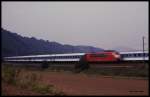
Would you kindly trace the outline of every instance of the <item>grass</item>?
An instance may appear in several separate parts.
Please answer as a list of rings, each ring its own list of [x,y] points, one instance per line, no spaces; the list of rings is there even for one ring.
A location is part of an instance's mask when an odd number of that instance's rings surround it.
[[[31,72],[28,72],[28,70],[21,68],[14,67],[12,66],[6,65],[4,66],[3,64],[2,69],[2,81],[8,84],[15,85],[15,86],[20,88],[23,89],[33,90],[31,91],[35,92],[48,95],[50,94],[55,95],[63,95],[65,94],[61,91],[56,90],[54,86],[50,84],[47,85],[42,83],[39,83],[41,76],[40,78],[40,74],[33,72],[30,70],[29,71]]]
[[[143,68],[90,68],[83,71],[81,72],[88,74],[90,74],[103,75],[108,76],[121,76],[136,77],[144,77],[148,78],[149,76],[149,71],[147,66]]]
[[[77,68],[79,69],[74,69],[74,67],[61,66],[59,65],[60,66],[55,65],[57,66],[53,65],[49,66],[50,67],[46,69],[46,71],[59,72],[67,72],[76,74],[77,73],[84,73],[88,75],[94,74],[95,75],[113,76],[120,76],[135,77],[141,77],[148,78],[149,76],[148,64],[143,64],[146,65],[142,68],[139,68],[137,64],[137,67],[127,68],[122,67],[124,68],[117,67],[111,68],[106,67],[104,68],[100,67],[96,68],[92,67],[93,68],[83,69],[84,70]]]
[[[2,66],[2,80],[7,83],[14,84],[16,84],[16,82],[18,75],[20,72],[20,70],[18,69],[13,68],[15,67],[6,66]]]
[[[121,68],[119,67],[109,68],[105,67],[107,68],[97,67],[99,68],[91,67],[93,68],[83,69],[83,70],[79,68],[77,69],[73,68],[75,67],[60,66],[59,64],[59,66],[55,65],[57,66],[53,65],[49,66],[49,68],[45,69],[53,72],[67,72],[69,71],[71,73],[75,73],[73,74],[80,73],[84,73],[89,75],[90,74],[98,75],[111,76],[121,76],[136,77],[144,77],[148,78],[149,76],[148,64],[144,64],[144,67],[143,68],[139,68],[137,63],[137,67],[127,68],[123,68],[125,67]],[[142,62],[141,65],[142,67]]]
[[[49,85],[39,84],[36,84],[32,85],[32,90],[39,93],[44,94],[51,93],[51,95],[54,91],[54,86],[53,85]]]

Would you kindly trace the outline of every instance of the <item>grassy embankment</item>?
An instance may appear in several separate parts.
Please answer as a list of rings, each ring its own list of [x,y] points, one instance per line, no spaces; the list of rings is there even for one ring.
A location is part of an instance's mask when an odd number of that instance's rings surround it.
[[[28,71],[27,69],[13,66],[7,65],[2,65],[2,83],[6,83],[14,86],[20,89],[30,90],[31,91],[39,93],[37,94],[48,95],[65,95],[64,92],[61,91],[56,89],[54,85],[50,84],[45,84],[40,82],[41,78],[39,73],[38,75],[38,72],[33,72],[30,70]],[[2,95],[6,95],[8,94],[4,91],[1,92],[3,92]]]
[[[111,67],[106,67],[92,68],[94,67],[85,69],[79,71],[79,72],[75,69],[72,67],[63,66],[61,67],[57,66],[53,66],[47,67],[49,68],[45,70],[48,70],[56,72],[67,72],[65,71],[72,73],[81,73],[89,75],[91,74],[98,75],[113,76],[119,76],[134,77],[139,77],[148,78],[149,76],[149,70],[148,63],[143,64],[142,62],[141,65],[142,66],[138,66],[137,64],[137,67],[135,66],[127,68],[129,67],[115,67],[109,68]]]

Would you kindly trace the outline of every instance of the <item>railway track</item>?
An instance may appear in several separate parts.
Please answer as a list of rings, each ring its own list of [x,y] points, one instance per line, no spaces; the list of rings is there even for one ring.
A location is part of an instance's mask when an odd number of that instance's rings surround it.
[[[142,66],[146,64],[148,64],[148,62],[138,61],[122,61],[118,62],[113,62],[109,63],[111,62],[107,63],[109,62],[105,63],[107,62],[95,63],[88,63],[89,66],[93,68],[93,67],[95,68],[106,67],[110,68],[119,67],[126,67],[126,68],[130,67],[128,68],[133,67],[138,67]],[[59,66],[61,67],[65,66],[63,67],[70,67],[74,68],[75,66],[76,65],[80,63],[78,62],[47,62],[48,67],[52,66],[59,67]],[[41,67],[39,66],[43,65],[45,64],[42,62],[2,62],[5,64],[10,64],[18,66],[32,66]]]

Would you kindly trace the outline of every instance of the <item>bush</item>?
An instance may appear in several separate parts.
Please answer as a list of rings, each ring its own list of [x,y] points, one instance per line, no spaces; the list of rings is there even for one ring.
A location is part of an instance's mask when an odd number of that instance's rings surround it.
[[[3,66],[2,69],[2,80],[5,82],[13,84],[16,84],[16,80],[18,76],[19,72],[20,74],[20,69],[15,69],[14,67],[8,66]]]
[[[39,76],[38,77],[36,73],[32,72],[28,72],[24,73],[25,72],[21,72],[20,73],[21,69],[10,66],[3,66],[2,69],[2,80],[5,82],[9,83],[13,84],[12,83],[19,87],[23,89],[27,89],[30,90],[43,94],[59,95],[64,95],[64,93],[62,91],[58,92],[54,87],[53,85],[47,85],[41,84],[38,82],[40,77]]]
[[[35,84],[32,86],[32,90],[36,92],[38,92],[44,94],[49,93],[53,93],[54,91],[53,90],[54,86],[52,85],[47,85],[39,84]]]
[[[17,79],[18,83],[18,85],[22,88],[29,88],[33,85],[37,83],[37,75],[34,73],[28,73],[24,74],[21,74],[19,78]]]

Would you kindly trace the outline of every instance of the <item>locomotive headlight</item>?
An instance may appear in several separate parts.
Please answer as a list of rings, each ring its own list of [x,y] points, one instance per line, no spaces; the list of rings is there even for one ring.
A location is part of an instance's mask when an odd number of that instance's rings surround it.
[[[119,56],[121,55],[116,54],[112,54],[117,58],[121,57]]]
[[[116,58],[119,58],[121,56],[119,55],[115,55]]]

